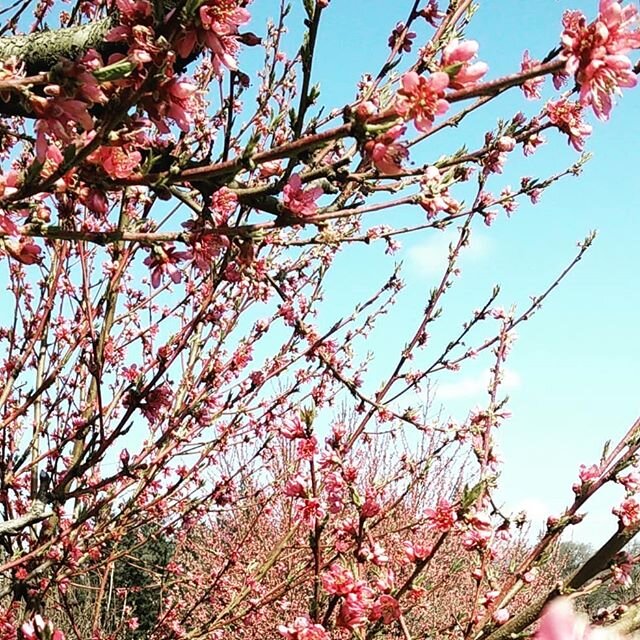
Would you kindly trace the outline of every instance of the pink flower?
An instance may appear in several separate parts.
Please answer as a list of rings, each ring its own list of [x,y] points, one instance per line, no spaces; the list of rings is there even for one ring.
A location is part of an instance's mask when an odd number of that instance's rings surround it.
[[[295,621],[289,626],[281,625],[278,627],[278,631],[282,636],[288,640],[331,640],[329,633],[324,628],[322,625],[314,623],[306,617],[302,617],[295,618]]]
[[[36,614],[32,620],[24,623],[23,624],[20,629],[23,640],[40,640],[43,638],[47,638],[50,640],[65,640],[64,633],[58,629],[54,629],[53,625],[51,621],[45,621],[40,614]]]
[[[303,424],[298,416],[293,417],[283,421],[279,427],[280,432],[286,439],[293,440],[299,438],[305,438],[306,435]]]
[[[235,57],[239,48],[238,39],[238,27],[250,21],[250,14],[242,5],[241,0],[226,0],[222,2],[215,0],[206,0],[199,8],[195,23],[192,27],[185,29],[175,42],[176,51],[181,57],[186,58],[192,53],[197,46],[203,45],[212,51],[213,57],[213,67],[216,73],[220,74],[223,66],[233,70],[237,69]]]
[[[555,125],[559,130],[568,135],[568,142],[579,152],[583,150],[585,142],[585,138],[591,134],[592,130],[591,126],[583,122],[582,117],[582,107],[580,104],[571,102],[566,99],[561,99],[554,102],[551,101],[547,103],[546,110],[549,121]]]
[[[462,536],[462,544],[467,550],[482,549],[487,546],[493,534],[493,530],[490,519],[484,514],[476,514],[467,518],[467,521],[469,526]]]
[[[432,545],[417,542],[413,543],[409,541],[404,541],[402,546],[405,554],[409,561],[414,562],[428,558],[432,553],[433,549]]]
[[[177,252],[174,246],[168,243],[160,247],[153,247],[152,253],[144,260],[144,264],[151,269],[151,283],[154,288],[158,288],[163,275],[168,275],[173,282],[177,284],[181,281],[182,275],[176,266],[180,261],[187,260],[191,257],[188,252]]]
[[[631,472],[623,476],[619,476],[617,479],[617,482],[624,486],[625,490],[629,493],[635,493],[640,491],[640,475],[635,472]]]
[[[13,258],[19,262],[26,265],[32,265],[40,262],[41,258],[41,248],[33,242],[31,238],[22,237],[18,238],[13,238],[9,237],[0,242],[0,248],[2,248]]]
[[[352,572],[338,564],[334,562],[322,576],[322,586],[327,593],[334,595],[344,596],[353,591],[356,586],[356,582]]]
[[[404,74],[402,78],[402,88],[398,91],[395,104],[396,112],[406,120],[413,119],[416,129],[422,132],[429,131],[437,115],[442,115],[447,111],[449,104],[444,98],[444,90],[449,86],[449,76],[443,72],[436,72],[425,78],[412,71]]]
[[[417,34],[411,31],[406,31],[406,28],[403,22],[398,22],[392,32],[388,40],[388,46],[392,49],[399,44],[398,51],[410,52],[415,38]]]
[[[579,476],[580,480],[584,483],[592,482],[598,479],[601,472],[599,467],[595,464],[588,467],[581,463],[579,470]]]
[[[398,601],[393,597],[384,593],[374,602],[370,616],[373,621],[377,620],[381,618],[384,624],[390,624],[401,617],[401,611]]]
[[[541,98],[540,89],[544,84],[544,77],[535,77],[537,78],[532,78],[524,82],[521,87],[526,99],[537,99]],[[528,49],[523,52],[523,58],[521,64],[521,71],[525,72],[535,68],[540,65],[540,60],[535,60],[530,58]]]
[[[307,460],[311,460],[318,451],[318,447],[317,440],[314,435],[310,437],[298,440],[297,447],[297,454],[300,459]]]
[[[593,635],[593,630],[589,625],[586,617],[576,615],[572,605],[568,598],[557,598],[549,604],[544,609],[534,640],[586,640]]]
[[[611,567],[613,581],[617,584],[627,588],[631,587],[633,583],[632,573],[633,567],[633,563],[629,554],[624,551],[617,554]]]
[[[77,132],[77,125],[79,125],[86,131],[93,129],[93,119],[88,110],[88,104],[82,101],[58,96],[46,98],[39,96],[31,95],[30,104],[38,119],[35,126],[36,134],[36,156],[39,162],[44,162],[47,146],[46,135],[52,140],[70,144]]]
[[[381,507],[378,495],[374,490],[368,489],[366,492],[365,502],[362,505],[360,512],[362,518],[370,518],[374,517],[381,511]]]
[[[628,498],[617,508],[612,509],[613,514],[618,516],[620,525],[622,527],[627,527],[636,524],[640,519],[640,504],[633,498]]]
[[[472,59],[476,56],[479,46],[477,42],[473,40],[459,41],[455,38],[444,49],[441,62],[441,66],[448,74],[450,79],[449,84],[450,88],[455,89],[460,89],[472,86],[479,81],[481,77],[487,73],[488,67],[486,63],[482,62],[471,63]]]
[[[422,196],[419,202],[420,206],[426,211],[428,219],[432,219],[441,211],[448,213],[454,213],[458,211],[460,207],[459,203],[449,195],[449,190],[443,183],[443,179],[438,169],[433,166],[429,166],[425,171],[424,175],[421,181],[422,190],[421,194]]]
[[[110,177],[122,179],[130,176],[138,170],[142,161],[142,156],[139,151],[135,150],[129,145],[121,146],[102,146],[88,156],[87,160],[92,163],[101,166]]]
[[[613,105],[612,96],[620,93],[620,87],[628,88],[635,87],[637,82],[631,61],[625,55],[612,55],[590,62],[581,76],[580,97],[581,104],[591,106],[597,118],[604,121],[608,120]]]
[[[316,522],[323,519],[326,514],[326,512],[319,499],[315,498],[305,498],[296,505],[297,515],[303,520],[307,526],[315,526]]]
[[[169,133],[169,129],[164,119],[171,118],[183,132],[188,132],[193,119],[193,115],[197,108],[196,93],[198,88],[183,78],[172,78],[159,86],[156,92],[145,100],[144,104],[150,118],[162,133]]]
[[[445,532],[450,530],[454,525],[457,520],[457,513],[448,500],[441,498],[438,503],[435,509],[426,508],[425,513],[427,520],[427,525],[431,530],[439,532]]]
[[[573,74],[580,87],[580,104],[592,106],[595,116],[602,120],[608,119],[613,104],[612,96],[620,93],[620,89],[635,86],[637,82],[631,62],[625,54],[633,49],[640,48],[640,32],[637,27],[638,23],[638,11],[632,4],[622,7],[621,3],[614,0],[601,0],[599,7],[599,17],[588,25],[584,15],[578,11],[568,11],[563,15],[562,56],[567,60],[566,73]]]
[[[164,384],[147,392],[144,398],[139,404],[140,410],[150,423],[156,423],[162,418],[162,414],[171,406],[172,397],[171,396],[171,390],[169,386]]]
[[[409,152],[404,144],[395,141],[406,132],[406,127],[397,124],[388,131],[365,143],[364,149],[366,153],[372,161],[377,170],[384,174],[395,175],[402,172],[402,161],[409,156]]]
[[[292,479],[287,482],[284,488],[284,494],[289,497],[296,497],[307,498],[307,489],[302,480],[298,477]]]
[[[293,174],[283,189],[283,202],[286,208],[292,213],[301,217],[313,216],[317,211],[317,206],[315,202],[323,193],[323,190],[319,187],[304,189],[302,183],[300,176],[297,174]]]
[[[510,616],[509,610],[505,608],[502,608],[495,611],[492,616],[493,620],[498,624],[501,625],[505,623],[509,620]]]
[[[337,619],[337,626],[353,630],[365,626],[368,622],[370,613],[374,603],[374,591],[364,583],[360,581],[354,591],[350,592],[345,598],[341,606]]]

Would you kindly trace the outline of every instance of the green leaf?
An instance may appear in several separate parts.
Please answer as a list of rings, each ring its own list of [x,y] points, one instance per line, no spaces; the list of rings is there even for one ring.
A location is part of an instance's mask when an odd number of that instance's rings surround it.
[[[103,83],[101,82],[115,81],[129,77],[135,68],[135,65],[127,59],[125,59],[115,63],[94,71],[93,74],[97,81]]]

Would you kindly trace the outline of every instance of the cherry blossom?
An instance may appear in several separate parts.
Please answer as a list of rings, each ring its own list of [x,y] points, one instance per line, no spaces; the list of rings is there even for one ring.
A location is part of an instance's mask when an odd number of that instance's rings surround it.
[[[398,114],[406,120],[413,120],[417,131],[428,132],[431,128],[436,116],[444,114],[449,109],[449,104],[444,97],[444,91],[449,85],[449,76],[443,72],[436,72],[425,78],[412,71],[404,74],[401,79],[402,87],[398,92],[395,104],[395,108]]]
[[[365,152],[371,159],[377,170],[385,174],[392,175],[396,175],[403,170],[402,163],[409,155],[408,150],[404,144],[396,141],[406,132],[406,127],[397,124],[388,131],[365,143]]]
[[[286,208],[292,213],[301,217],[313,216],[317,211],[317,205],[315,201],[322,195],[323,191],[320,187],[303,188],[301,179],[298,174],[293,174],[283,189],[283,202]]]

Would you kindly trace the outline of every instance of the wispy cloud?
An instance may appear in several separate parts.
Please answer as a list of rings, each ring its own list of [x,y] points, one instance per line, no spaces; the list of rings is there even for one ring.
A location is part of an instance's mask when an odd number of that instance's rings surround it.
[[[408,252],[410,262],[418,273],[424,276],[431,276],[441,274],[446,267],[449,254],[449,245],[457,241],[458,235],[456,229],[448,229],[441,232],[435,232],[424,242],[411,247]],[[488,255],[490,250],[490,241],[488,237],[475,231],[471,237],[470,243],[461,254],[461,262],[480,260]]]
[[[435,390],[435,396],[439,401],[447,400],[472,398],[480,395],[486,393],[491,380],[491,373],[487,370],[476,376],[459,377],[458,379],[449,383],[442,383],[438,385]],[[501,385],[501,389],[506,390],[520,387],[521,381],[520,376],[514,371],[507,368],[503,370],[503,377]]]

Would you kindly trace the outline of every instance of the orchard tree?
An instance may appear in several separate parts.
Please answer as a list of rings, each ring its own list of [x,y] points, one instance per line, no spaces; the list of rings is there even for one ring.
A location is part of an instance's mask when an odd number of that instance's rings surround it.
[[[499,182],[503,167],[514,154],[532,155],[545,140],[583,152],[595,121],[607,121],[621,92],[636,85],[636,68],[628,56],[640,46],[640,18],[634,4],[600,0],[589,17],[567,6],[555,41],[537,58],[527,50],[510,76],[494,77],[465,31],[477,7],[471,0],[396,2],[399,22],[391,24],[382,67],[365,69],[349,104],[323,104],[313,71],[324,15],[344,10],[342,0],[263,1],[274,21],[254,24],[249,0],[19,0],[0,9],[0,276],[3,288],[0,321],[0,639],[283,638],[294,640],[446,637],[500,640],[531,632],[545,605],[560,595],[579,595],[609,582],[628,582],[635,559],[621,551],[640,528],[640,477],[634,469],[640,444],[640,421],[595,463],[581,466],[572,501],[533,544],[523,535],[524,518],[504,512],[494,498],[499,468],[495,450],[495,429],[509,417],[502,388],[504,368],[518,325],[531,317],[590,246],[592,235],[581,244],[572,262],[519,313],[500,308],[496,288],[460,328],[436,323],[475,228],[514,211],[520,198],[534,201],[561,177],[580,174],[585,157],[559,173],[523,178],[515,190]],[[437,233],[447,227],[456,231],[443,274],[424,301],[416,326],[395,327],[407,340],[381,380],[364,351],[373,330],[402,297],[402,275],[395,267],[346,313],[336,313],[329,279],[341,251],[359,243],[393,253],[402,235]],[[609,483],[621,484],[627,496],[615,510],[620,526],[610,540],[567,576],[553,554],[563,530],[580,522],[584,503]],[[420,404],[435,374],[457,371],[474,357],[488,359],[492,370],[486,407],[473,409],[463,423],[433,419]],[[537,115],[509,114],[485,134],[481,146],[456,149],[446,134],[507,91],[534,102]],[[589,633],[566,600],[557,599],[540,625],[540,639]],[[601,612],[598,621],[625,633],[636,628],[635,608]],[[403,226],[393,214],[400,205],[412,212]],[[294,55],[287,55],[285,40],[300,35]],[[431,338],[436,330],[444,334],[443,350]]]

